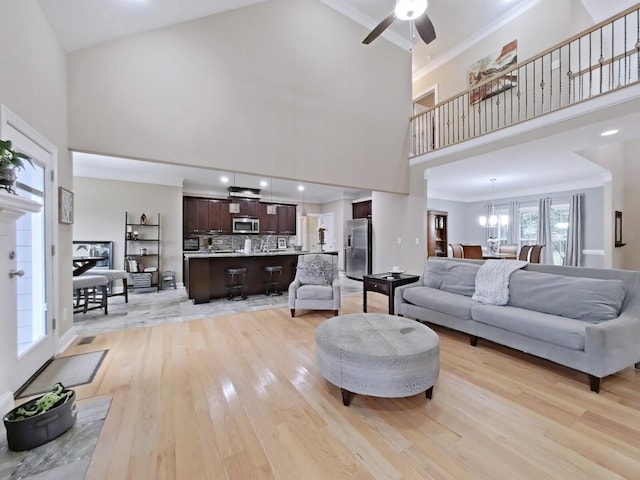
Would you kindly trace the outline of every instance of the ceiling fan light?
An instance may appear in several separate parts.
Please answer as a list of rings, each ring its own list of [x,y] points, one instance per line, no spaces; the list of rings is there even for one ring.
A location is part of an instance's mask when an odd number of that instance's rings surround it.
[[[427,7],[427,0],[397,0],[395,8],[394,13],[396,17],[401,20],[409,20],[414,19],[422,15],[426,11]]]

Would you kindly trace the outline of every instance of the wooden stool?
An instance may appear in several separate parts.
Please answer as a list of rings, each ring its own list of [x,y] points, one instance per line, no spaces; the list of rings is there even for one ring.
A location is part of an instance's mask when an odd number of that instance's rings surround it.
[[[281,295],[282,293],[278,288],[280,278],[282,274],[282,268],[281,264],[276,266],[268,266],[264,267],[265,271],[269,273],[268,279],[265,285],[265,295],[269,296],[274,295]],[[273,276],[274,272],[278,272],[278,280],[274,280]]]
[[[228,281],[228,300],[244,300],[248,298],[244,292],[246,274],[248,269],[244,267],[238,268],[230,268],[226,270],[229,276]],[[234,296],[234,291],[238,291],[238,294]]]

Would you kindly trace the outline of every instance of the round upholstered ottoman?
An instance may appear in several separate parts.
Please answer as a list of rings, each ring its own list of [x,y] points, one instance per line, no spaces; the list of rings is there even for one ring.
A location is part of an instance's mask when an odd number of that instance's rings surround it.
[[[439,374],[439,337],[433,330],[416,321],[401,317],[375,313],[357,313],[333,317],[321,323],[317,328],[315,333],[317,366],[321,375],[333,384],[341,388],[344,406],[349,406],[353,393],[390,398],[405,397],[425,392],[427,398],[431,398],[434,386]]]

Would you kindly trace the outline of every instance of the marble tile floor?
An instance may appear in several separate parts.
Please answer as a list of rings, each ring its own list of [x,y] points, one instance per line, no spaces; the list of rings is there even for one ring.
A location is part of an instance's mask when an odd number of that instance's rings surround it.
[[[111,403],[111,397],[103,397],[77,403],[77,420],[75,425],[59,437],[32,450],[21,452],[13,452],[8,450],[5,431],[3,430],[0,442],[0,480],[79,480],[84,479],[88,467]]]
[[[243,301],[230,301],[226,298],[213,300],[209,303],[195,305],[188,297],[185,287],[140,293],[130,292],[129,303],[125,303],[122,296],[109,298],[108,315],[104,315],[101,310],[93,310],[86,313],[74,313],[74,325],[79,336],[87,336],[127,329],[139,328],[167,323],[174,323],[264,309],[288,307],[288,296],[286,291],[280,296],[254,295]],[[342,297],[362,294],[362,282],[340,276]]]

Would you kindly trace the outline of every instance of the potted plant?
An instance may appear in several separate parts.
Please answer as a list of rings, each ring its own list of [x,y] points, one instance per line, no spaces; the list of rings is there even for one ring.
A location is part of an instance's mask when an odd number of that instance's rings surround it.
[[[15,151],[12,147],[12,142],[9,140],[0,140],[0,187],[14,194],[13,185],[16,179],[16,171],[24,168],[25,162],[26,161],[33,166],[31,159],[29,156],[23,153]]]

